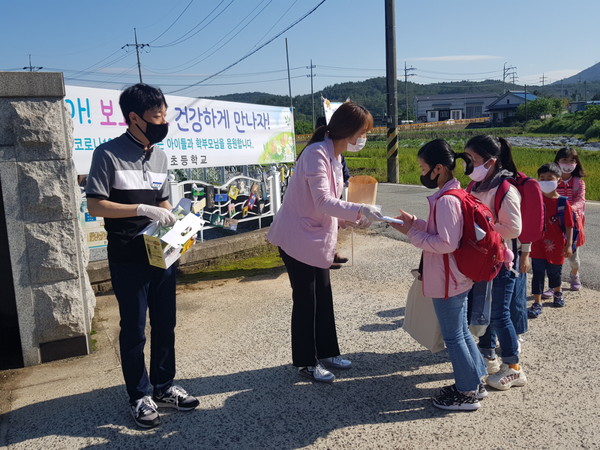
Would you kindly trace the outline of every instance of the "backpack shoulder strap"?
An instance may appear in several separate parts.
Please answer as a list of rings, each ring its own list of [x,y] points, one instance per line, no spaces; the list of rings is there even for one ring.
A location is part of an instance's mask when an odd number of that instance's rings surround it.
[[[508,180],[514,180],[509,178],[505,178],[500,184],[497,189],[494,202],[494,211],[497,218],[502,203],[510,188],[511,183],[512,182]]]
[[[565,230],[565,224],[564,217],[565,209],[567,201],[567,197],[563,196],[559,196],[557,200],[557,217],[560,225],[563,230],[564,233]]]
[[[445,299],[447,299],[449,295],[449,283],[450,275],[449,254],[445,253],[443,256],[444,263],[445,281]],[[462,189],[450,189],[450,190],[443,192],[437,200],[439,200],[442,197],[446,195],[451,195],[457,198],[462,201],[468,193],[468,192]],[[437,231],[436,212],[437,201],[435,205],[434,204],[433,217],[435,226]]]

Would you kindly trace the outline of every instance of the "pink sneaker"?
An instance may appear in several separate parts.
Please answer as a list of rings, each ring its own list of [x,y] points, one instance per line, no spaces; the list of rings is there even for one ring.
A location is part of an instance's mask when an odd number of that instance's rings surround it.
[[[553,293],[554,293],[553,289],[548,289],[541,294],[541,298],[544,299],[548,299],[553,298]]]
[[[579,274],[573,275],[571,273],[570,278],[570,290],[573,291],[579,291],[582,287],[580,279]]]

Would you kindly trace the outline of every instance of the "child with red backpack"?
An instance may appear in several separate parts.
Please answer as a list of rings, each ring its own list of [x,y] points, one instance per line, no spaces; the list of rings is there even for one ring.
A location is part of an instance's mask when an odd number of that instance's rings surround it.
[[[529,318],[537,318],[542,312],[541,298],[546,274],[549,280],[549,285],[553,292],[553,306],[558,307],[565,306],[561,285],[562,266],[565,258],[572,256],[573,234],[574,220],[572,210],[566,197],[560,196],[557,191],[557,184],[562,174],[559,166],[555,163],[548,163],[541,166],[538,170],[539,183],[543,193],[546,212],[546,227],[543,238],[533,243],[531,252],[533,273],[532,282],[532,290],[534,301],[529,311]]]
[[[577,236],[574,235],[573,240],[575,247],[569,261],[571,270],[569,279],[571,291],[578,291],[581,287],[581,282],[579,273],[580,265],[580,253],[579,249],[585,242],[584,228],[585,224],[586,187],[583,179],[586,175],[577,152],[574,148],[561,148],[556,154],[554,162],[560,165],[562,175],[558,182],[557,191],[559,195],[567,197],[571,207],[576,215],[576,220],[574,232],[578,231]]]
[[[422,170],[420,179],[422,184],[429,189],[439,190],[427,198],[430,206],[429,219],[425,221],[403,211],[398,216],[404,223],[390,225],[407,235],[413,245],[423,250],[421,275],[423,282],[423,295],[432,298],[435,311],[454,372],[455,384],[442,388],[432,399],[434,406],[444,410],[471,411],[480,408],[479,400],[488,395],[481,381],[487,373],[483,359],[469,330],[467,318],[467,295],[473,284],[473,280],[461,272],[458,258],[454,255],[467,241],[476,246],[479,240],[491,239],[495,236],[493,228],[487,228],[485,223],[481,222],[481,230],[476,233],[472,210],[470,222],[464,205],[471,199],[471,206],[477,201],[460,188],[460,183],[454,176],[456,158],[466,160],[468,174],[472,169],[472,163],[464,153],[456,154],[445,140],[437,139],[424,145],[418,152],[418,162]],[[491,225],[491,213],[481,203],[477,202],[489,215]],[[486,246],[491,247],[491,243],[486,240]],[[470,235],[466,236],[468,227]]]
[[[497,209],[495,205],[497,191],[506,179],[512,177],[517,171],[513,160],[510,146],[505,139],[481,134],[470,139],[465,146],[465,151],[472,159],[474,167],[469,176],[474,182],[471,193],[479,199],[495,213],[495,226],[509,249],[516,249],[518,244],[517,239],[522,230],[521,207],[521,197],[516,187],[512,185],[509,186]],[[482,296],[488,296],[491,290],[491,307],[490,324],[484,334],[480,336],[478,346],[484,357],[489,375],[485,383],[498,390],[506,390],[514,386],[524,386],[527,381],[525,374],[519,363],[518,339],[510,313],[510,306],[516,283],[516,273],[503,266],[498,274],[491,283],[475,283],[473,287],[473,301]],[[502,350],[500,364],[496,352],[496,337]],[[515,257],[514,266],[519,267],[518,252],[513,252]]]

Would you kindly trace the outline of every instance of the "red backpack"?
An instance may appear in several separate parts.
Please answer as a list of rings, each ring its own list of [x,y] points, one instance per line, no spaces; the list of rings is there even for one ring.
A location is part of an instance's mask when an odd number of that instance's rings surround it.
[[[522,221],[522,230],[518,240],[523,243],[530,243],[542,239],[545,228],[545,212],[543,200],[543,195],[537,181],[521,172],[517,172],[516,178],[505,178],[498,187],[495,197],[494,207],[497,218],[502,202],[512,184],[519,191],[521,198],[520,208]],[[466,191],[471,192],[474,182],[470,182]]]
[[[458,268],[461,273],[475,282],[484,281],[491,281],[499,272],[504,261],[504,252],[505,248],[501,236],[495,229],[493,215],[489,208],[473,195],[462,189],[452,189],[443,193],[440,197],[446,195],[452,195],[460,200],[463,217],[463,231],[459,246],[453,253]],[[448,254],[444,254],[444,262],[446,279],[445,298],[448,298],[449,277],[450,271]],[[476,227],[479,234],[480,238],[476,235]],[[435,222],[435,206],[434,208],[434,224]]]

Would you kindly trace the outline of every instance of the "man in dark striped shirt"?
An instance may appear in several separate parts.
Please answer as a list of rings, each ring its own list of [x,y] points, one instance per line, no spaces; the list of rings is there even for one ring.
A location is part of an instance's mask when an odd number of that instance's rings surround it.
[[[149,265],[143,239],[139,234],[153,219],[165,226],[174,225],[176,218],[171,212],[167,179],[167,158],[164,152],[154,145],[166,138],[168,130],[166,119],[167,103],[160,89],[139,83],[122,91],[119,102],[128,127],[124,134],[97,147],[94,153],[86,187],[88,210],[91,215],[105,218],[105,226],[108,236],[108,257],[112,286],[119,305],[121,330],[119,339],[122,369],[134,419],[139,426],[150,429],[160,423],[157,406],[170,407],[185,411],[194,410],[200,401],[172,382],[175,376],[175,353],[176,293],[175,266],[163,269]],[[148,310],[152,329],[150,372],[148,377],[144,359],[146,314]]]

